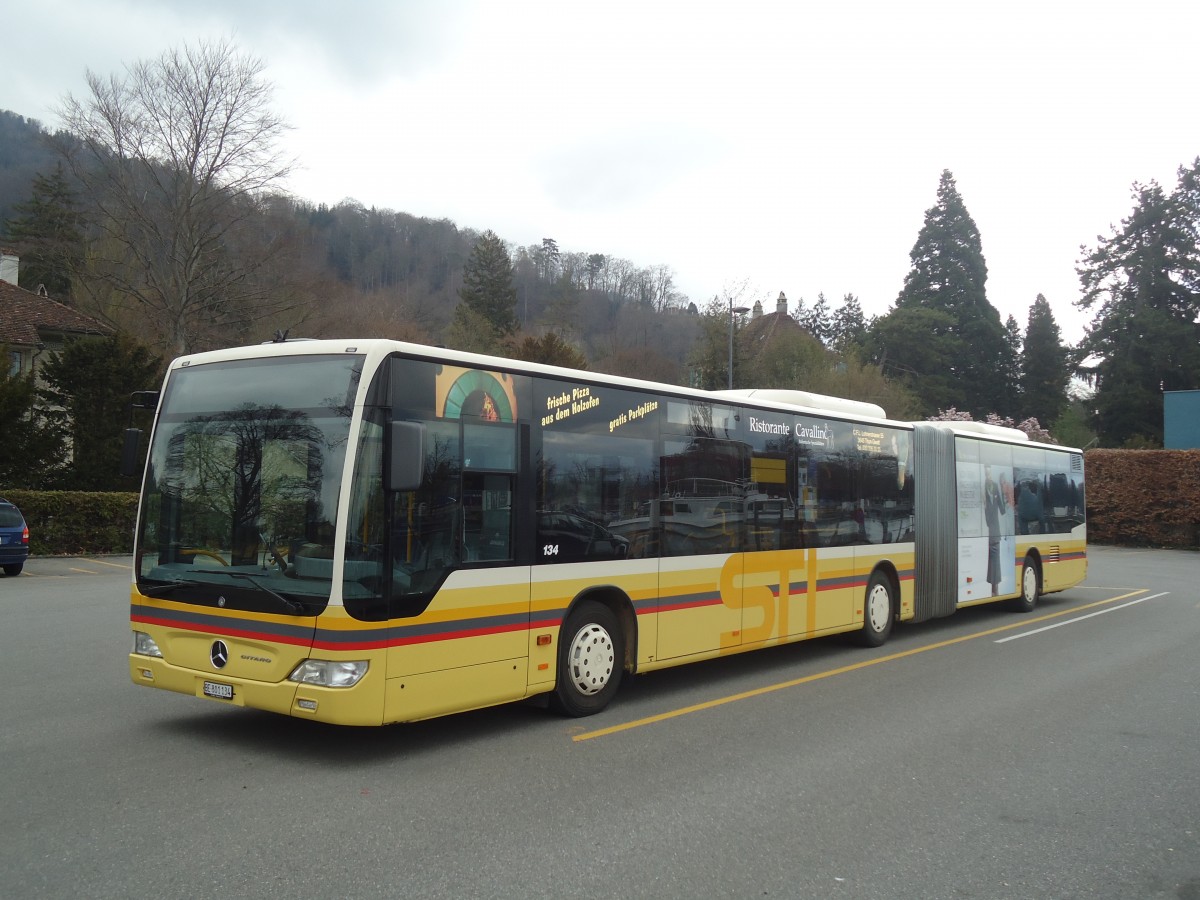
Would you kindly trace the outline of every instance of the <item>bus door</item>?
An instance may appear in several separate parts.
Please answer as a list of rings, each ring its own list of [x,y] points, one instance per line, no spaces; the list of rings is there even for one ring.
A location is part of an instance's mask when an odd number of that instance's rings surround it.
[[[662,659],[712,653],[742,645],[744,560],[743,554],[749,457],[745,443],[696,435],[686,437],[664,436],[660,470],[663,490],[660,506],[661,557],[659,577],[658,656]],[[723,410],[714,407],[713,417],[724,419]]]
[[[858,486],[856,453],[853,449],[853,429],[850,423],[798,416],[796,423],[797,506],[800,521],[799,536],[805,551],[803,616],[792,615],[792,634],[811,634],[845,626],[852,621],[854,604],[861,591],[856,586],[855,548],[862,542],[863,522]]]
[[[815,560],[805,540],[794,434],[794,417],[784,413],[743,410],[744,434],[750,449],[749,478],[746,489],[745,527],[742,587],[742,645],[783,640],[807,630],[807,618],[815,597],[809,598],[807,571]]]
[[[911,583],[915,563],[913,554],[914,528],[913,481],[910,469],[912,434],[906,430],[873,425],[858,424],[853,433],[859,464],[857,500],[859,542],[856,549],[856,622],[861,617],[869,578],[877,566],[887,562],[895,570],[902,589],[893,599],[896,612],[907,618],[912,614]]]
[[[423,483],[418,490],[396,494],[390,519],[393,589],[390,606],[391,627],[387,663],[387,720],[406,720],[431,716],[469,705],[480,706],[524,697],[527,687],[530,568],[519,535],[530,533],[530,524],[517,499],[517,466],[527,447],[527,427],[489,415],[471,414],[470,395],[460,405],[425,420]],[[481,373],[441,368],[439,377],[456,378],[455,385]],[[408,380],[420,381],[417,369]]]

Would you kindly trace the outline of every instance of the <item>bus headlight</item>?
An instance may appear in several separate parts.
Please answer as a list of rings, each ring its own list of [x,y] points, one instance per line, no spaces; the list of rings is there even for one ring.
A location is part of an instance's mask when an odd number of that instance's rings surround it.
[[[344,661],[314,660],[310,659],[303,662],[290,674],[289,680],[305,684],[329,687],[350,687],[358,683],[368,670],[368,661]]]
[[[133,653],[152,657],[162,658],[163,654],[156,643],[150,635],[142,632],[134,631],[133,636],[134,640],[133,645]]]

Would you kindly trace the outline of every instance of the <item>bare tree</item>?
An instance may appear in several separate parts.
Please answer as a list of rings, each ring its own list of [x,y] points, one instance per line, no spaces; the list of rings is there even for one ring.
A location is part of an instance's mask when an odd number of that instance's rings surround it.
[[[59,147],[90,202],[99,236],[92,242],[87,281],[93,296],[107,296],[108,309],[132,306],[153,333],[144,337],[170,352],[183,353],[244,335],[257,320],[276,315],[294,302],[271,283],[269,263],[279,246],[274,236],[254,226],[267,191],[289,173],[292,164],[276,151],[276,143],[288,126],[270,108],[273,86],[263,78],[263,62],[239,53],[228,40],[168,51],[153,60],[134,63],[123,77],[86,73],[90,96],[83,100],[68,96],[59,112],[71,137]]]

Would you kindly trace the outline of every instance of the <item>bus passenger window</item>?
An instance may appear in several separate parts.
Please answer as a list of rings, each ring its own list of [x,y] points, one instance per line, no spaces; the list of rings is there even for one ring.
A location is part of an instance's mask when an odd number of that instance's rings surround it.
[[[513,476],[505,474],[484,474],[469,472],[463,476],[464,546],[465,562],[507,560],[512,558],[512,518]]]

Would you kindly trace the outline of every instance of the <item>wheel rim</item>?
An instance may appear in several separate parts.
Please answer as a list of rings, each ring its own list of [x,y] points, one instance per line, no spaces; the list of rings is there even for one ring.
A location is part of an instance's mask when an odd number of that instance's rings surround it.
[[[569,648],[569,671],[572,684],[579,693],[590,696],[601,692],[612,678],[615,662],[615,653],[612,638],[608,631],[598,624],[591,623],[582,627],[576,634]]]
[[[884,631],[887,625],[890,612],[890,595],[886,586],[877,583],[873,585],[868,595],[867,610],[867,615],[869,626],[876,633]]]
[[[1024,598],[1027,602],[1031,602],[1036,599],[1037,583],[1037,577],[1036,572],[1032,565],[1026,564],[1023,571],[1023,586]]]

